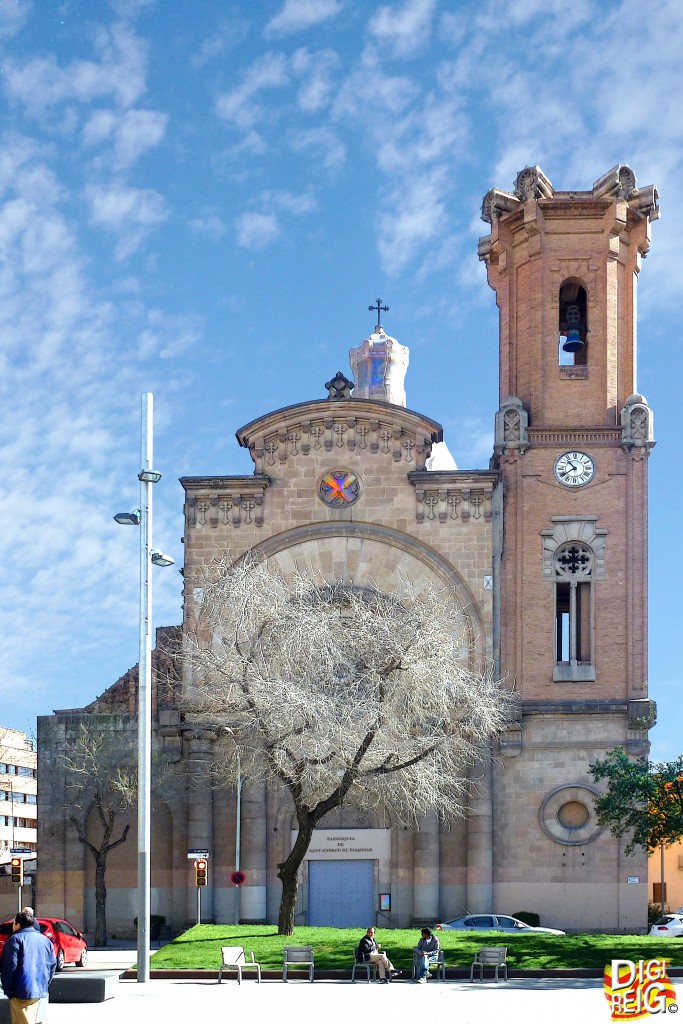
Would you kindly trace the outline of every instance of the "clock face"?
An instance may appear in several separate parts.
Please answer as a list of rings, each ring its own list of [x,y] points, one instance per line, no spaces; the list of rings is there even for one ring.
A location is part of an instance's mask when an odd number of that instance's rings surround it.
[[[588,483],[593,477],[595,473],[595,464],[592,458],[584,452],[572,451],[563,454],[556,459],[554,470],[557,481],[566,487],[576,487]]]

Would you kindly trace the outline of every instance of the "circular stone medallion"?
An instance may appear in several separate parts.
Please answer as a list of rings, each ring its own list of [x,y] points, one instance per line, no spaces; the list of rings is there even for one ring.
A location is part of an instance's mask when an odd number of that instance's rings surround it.
[[[319,484],[318,493],[321,500],[327,505],[334,508],[342,508],[354,504],[360,496],[361,490],[361,483],[359,477],[348,469],[333,469],[324,474]]]

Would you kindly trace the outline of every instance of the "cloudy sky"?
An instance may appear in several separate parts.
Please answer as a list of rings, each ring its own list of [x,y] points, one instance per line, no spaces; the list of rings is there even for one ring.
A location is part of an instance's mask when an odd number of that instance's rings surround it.
[[[140,394],[155,395],[155,464],[165,475],[155,489],[155,539],[182,564],[181,475],[251,473],[251,462],[234,440],[235,429],[270,408],[325,395],[323,384],[339,369],[348,372],[347,351],[369,333],[375,320],[366,308],[379,295],[390,308],[382,323],[411,350],[407,404],[440,420],[460,468],[487,466],[497,402],[497,309],[476,256],[481,198],[493,184],[510,190],[519,169],[537,162],[558,189],[586,189],[616,162],[631,165],[640,185],[657,184],[663,208],[639,285],[640,388],[654,408],[658,445],[651,459],[651,690],[662,711],[653,754],[669,759],[683,750],[677,729],[682,545],[674,543],[682,498],[677,440],[680,433],[681,337],[673,316],[683,292],[683,218],[677,197],[683,156],[682,82],[683,20],[678,0],[619,0],[189,0],[0,0],[0,388],[2,393],[0,506],[4,546],[1,689],[3,724],[33,731],[36,715],[89,702],[137,660],[137,531],[118,528],[111,515],[138,504]],[[179,622],[180,576],[169,569],[155,572],[155,625]]]

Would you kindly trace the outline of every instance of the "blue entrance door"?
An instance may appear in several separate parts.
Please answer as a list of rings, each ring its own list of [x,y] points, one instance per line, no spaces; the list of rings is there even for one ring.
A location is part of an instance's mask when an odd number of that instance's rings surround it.
[[[308,924],[312,926],[351,927],[365,928],[374,921],[374,860],[335,861],[309,860],[308,865]]]

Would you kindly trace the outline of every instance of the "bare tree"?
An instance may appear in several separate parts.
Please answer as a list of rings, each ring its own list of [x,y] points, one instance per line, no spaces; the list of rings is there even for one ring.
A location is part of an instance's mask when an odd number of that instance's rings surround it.
[[[130,824],[120,826],[121,816],[133,806],[137,798],[137,773],[132,733],[128,729],[115,726],[111,716],[106,716],[106,721],[94,716],[91,722],[80,722],[70,748],[65,754],[67,813],[80,841],[91,853],[95,862],[95,946],[107,946],[107,888],[105,882],[108,855],[128,839]],[[90,831],[99,837],[93,842],[87,836],[88,813],[92,807],[97,817],[97,827]]]
[[[293,934],[299,871],[318,821],[347,799],[360,806],[385,807],[397,822],[416,828],[422,815],[435,810],[443,820],[463,814],[468,798],[467,771],[485,743],[503,728],[509,715],[510,697],[476,661],[466,619],[449,590],[424,583],[416,587],[407,579],[396,580],[392,595],[374,586],[358,587],[349,582],[329,583],[311,573],[283,573],[251,557],[234,563],[227,556],[188,579],[188,610],[184,652],[188,711],[200,721],[228,725],[241,749],[243,777],[260,777],[289,791],[299,827],[296,842],[277,872],[283,887],[278,926],[280,934]]]
[[[107,946],[106,905],[107,895],[105,879],[108,855],[115,849],[127,841],[131,823],[122,824],[121,818],[137,804],[138,791],[136,719],[113,715],[91,715],[88,721],[80,721],[64,757],[66,778],[67,813],[81,843],[90,851],[95,863],[95,946]],[[153,791],[166,793],[172,784],[170,766],[155,754],[152,760]],[[88,816],[93,811],[97,821],[88,834]]]

